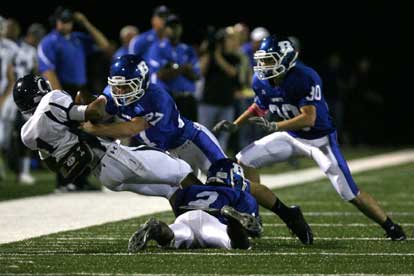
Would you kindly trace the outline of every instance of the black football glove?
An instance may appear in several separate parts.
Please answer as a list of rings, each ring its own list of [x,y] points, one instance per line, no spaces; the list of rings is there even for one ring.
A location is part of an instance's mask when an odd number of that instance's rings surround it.
[[[238,126],[235,124],[226,120],[222,120],[213,127],[212,131],[216,134],[222,131],[226,131],[232,133],[238,130]]]
[[[266,119],[262,117],[252,117],[248,119],[250,123],[257,125],[264,129],[266,131],[270,133],[270,132],[274,132],[278,131],[278,127],[276,122],[270,122]]]

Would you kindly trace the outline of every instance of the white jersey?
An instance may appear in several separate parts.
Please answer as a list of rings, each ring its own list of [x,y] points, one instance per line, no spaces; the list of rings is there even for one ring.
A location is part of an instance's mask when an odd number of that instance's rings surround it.
[[[14,64],[15,59],[18,52],[18,48],[16,44],[12,41],[8,39],[4,38],[0,38],[0,95],[4,94],[6,88],[8,84],[7,71],[8,67],[10,64]]]
[[[154,149],[144,146],[133,148],[123,146],[114,142],[110,143],[103,143],[106,150],[98,165],[93,172],[103,185],[114,191],[130,191],[144,195],[161,196],[169,199],[178,188],[180,183],[193,169],[184,161],[173,157],[160,150]],[[52,156],[59,162],[80,139],[77,135],[71,132],[70,124],[76,124],[76,121],[84,121],[86,105],[75,105],[70,95],[63,91],[53,90],[42,98],[35,112],[23,126],[21,132],[22,141],[28,148],[39,151],[42,159]]]
[[[15,71],[17,75],[17,78],[19,78],[31,73],[35,72],[37,69],[37,53],[36,48],[27,43],[23,41],[21,41],[18,45],[18,52],[16,56],[15,63]]]
[[[74,106],[73,101],[70,95],[63,91],[58,90],[54,90],[43,96],[35,112],[23,126],[21,130],[21,135],[23,143],[30,149],[40,151],[42,159],[52,156],[58,161],[65,155],[72,146],[79,142],[78,136],[70,131],[69,127],[65,124],[69,123],[75,119],[70,117],[74,110],[73,109],[86,108],[86,106]]]

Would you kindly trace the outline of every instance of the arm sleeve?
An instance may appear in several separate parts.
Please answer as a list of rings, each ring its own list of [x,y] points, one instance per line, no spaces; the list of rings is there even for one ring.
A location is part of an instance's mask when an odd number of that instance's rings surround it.
[[[260,109],[264,111],[264,112],[268,110],[269,101],[268,100],[266,96],[261,93],[263,89],[261,86],[257,77],[254,77],[252,85],[252,88],[255,93],[254,102]]]
[[[74,105],[70,108],[69,113],[69,118],[70,120],[81,121],[85,121],[85,112],[87,108],[87,105]]]
[[[46,40],[42,40],[38,47],[38,52],[37,50],[39,65],[39,72],[42,73],[49,70],[55,70],[56,61],[57,57],[57,49],[56,45],[53,41],[49,39],[44,39]]]

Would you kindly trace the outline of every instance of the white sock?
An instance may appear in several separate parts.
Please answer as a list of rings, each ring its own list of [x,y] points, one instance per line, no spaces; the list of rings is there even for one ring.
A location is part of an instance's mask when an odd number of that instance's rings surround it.
[[[25,174],[29,174],[30,172],[31,158],[29,157],[24,157],[23,160],[23,164],[22,173]]]

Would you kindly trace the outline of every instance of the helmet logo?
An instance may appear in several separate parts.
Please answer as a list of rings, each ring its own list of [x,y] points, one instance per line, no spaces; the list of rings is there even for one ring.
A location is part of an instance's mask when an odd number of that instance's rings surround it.
[[[281,41],[278,43],[279,49],[280,47],[280,52],[283,54],[287,54],[287,53],[295,51],[294,50],[294,49],[291,44],[290,41]]]

